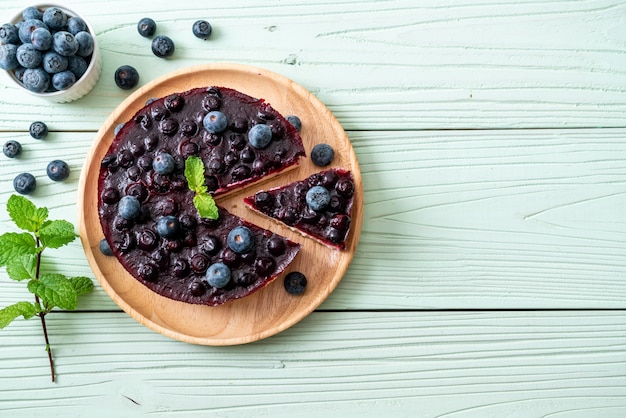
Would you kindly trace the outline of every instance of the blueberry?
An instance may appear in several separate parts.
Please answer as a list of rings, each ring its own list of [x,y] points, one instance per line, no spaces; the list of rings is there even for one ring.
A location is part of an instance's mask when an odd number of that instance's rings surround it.
[[[118,206],[118,213],[123,219],[131,220],[135,218],[139,215],[140,211],[140,203],[138,199],[134,196],[126,195],[120,199]]]
[[[203,124],[206,130],[211,133],[220,133],[224,131],[228,125],[228,121],[226,116],[222,112],[218,111],[211,111],[205,116],[203,120]]]
[[[85,21],[81,18],[77,16],[69,17],[66,30],[74,35],[82,31],[87,31],[87,26]]]
[[[99,243],[99,248],[101,253],[106,256],[113,256],[114,254],[108,242],[104,237]]]
[[[169,215],[168,216],[164,216],[158,219],[156,229],[157,227],[157,233],[162,237],[170,239],[179,236],[182,231],[181,225],[177,217]]]
[[[67,70],[62,72],[57,73],[52,76],[52,85],[55,90],[65,90],[72,86],[76,81],[76,76],[71,71]]]
[[[28,173],[22,173],[17,175],[14,179],[13,184],[15,191],[21,194],[26,195],[32,193],[36,188],[36,179],[32,174]]]
[[[64,56],[70,56],[76,54],[78,51],[80,46],[77,40],[74,35],[69,32],[65,31],[59,31],[54,33],[53,38],[53,49],[58,53]]]
[[[137,29],[140,35],[146,37],[151,37],[155,34],[156,30],[156,24],[154,20],[150,18],[142,18],[137,25]]]
[[[218,262],[213,264],[207,269],[206,274],[206,279],[209,285],[213,287],[219,288],[223,288],[230,282],[231,276],[231,272],[228,266],[222,263]]]
[[[31,43],[31,34],[35,29],[40,28],[44,28],[49,29],[41,20],[33,19],[29,19],[23,21],[19,27],[18,32],[18,37],[22,43]]]
[[[52,35],[48,29],[44,28],[36,28],[31,34],[31,43],[37,50],[42,51],[46,51],[50,49],[52,45]]]
[[[44,11],[42,21],[52,30],[58,31],[63,30],[67,23],[68,19],[67,14],[61,9],[57,7],[50,7]]]
[[[3,152],[6,157],[10,158],[14,158],[18,156],[21,152],[22,150],[21,144],[17,141],[13,140],[8,140],[3,146]]]
[[[262,124],[258,124],[253,126],[250,130],[248,134],[248,139],[251,145],[255,148],[259,149],[267,147],[271,141],[272,137],[271,129],[268,125]]]
[[[250,251],[254,245],[255,241],[254,235],[250,229],[244,226],[239,226],[234,228],[229,232],[227,240],[228,245],[234,252],[239,253],[246,253]]]
[[[41,51],[37,50],[32,44],[28,43],[29,44],[23,44],[18,47],[16,55],[18,63],[25,68],[30,69],[36,68],[40,66],[42,62],[42,55]]]
[[[81,78],[85,73],[88,67],[87,61],[82,57],[75,55],[73,56],[67,57],[69,62],[68,69],[75,74],[77,80]]]
[[[11,70],[15,69],[19,67],[19,63],[17,59],[17,53],[18,47],[13,44],[7,44],[3,45],[0,45],[0,68],[4,70]]]
[[[44,70],[50,74],[54,74],[62,72],[68,70],[69,66],[69,59],[53,51],[48,51],[43,56],[42,65]]]
[[[300,132],[302,125],[301,121],[298,116],[292,115],[290,115],[286,117],[287,121],[299,132]]]
[[[14,70],[14,74],[17,80],[23,83],[23,76],[26,69],[25,68],[18,65],[18,67]]]
[[[114,136],[118,136],[117,135],[122,128],[123,128],[125,124],[124,123],[120,123],[115,127],[114,132]]]
[[[16,44],[20,41],[17,28],[15,25],[7,23],[0,26],[0,44]]]
[[[284,283],[285,290],[290,294],[294,295],[298,295],[302,294],[305,290],[307,285],[307,280],[305,276],[300,272],[290,272],[285,276]]]
[[[175,49],[175,45],[171,38],[164,36],[158,36],[153,39],[152,44],[152,51],[157,57],[164,58],[170,57],[174,53]]]
[[[114,76],[115,82],[118,87],[126,90],[134,88],[138,83],[139,79],[139,75],[136,69],[129,65],[123,65],[116,70]]]
[[[49,88],[50,84],[50,75],[41,68],[27,68],[24,72],[23,79],[23,83],[26,88],[32,92],[41,93],[45,91]]]
[[[209,22],[205,20],[199,20],[193,23],[192,30],[193,34],[198,38],[206,40],[210,36],[212,32],[212,28]]]
[[[27,7],[23,10],[22,15],[23,20],[27,20],[32,19],[42,20],[43,18],[43,12],[36,7],[32,6],[31,7]]]
[[[152,164],[155,172],[159,174],[168,174],[172,172],[175,168],[175,162],[174,158],[169,154],[164,152],[160,152],[154,159]]]
[[[94,40],[91,34],[85,31],[80,31],[74,35],[75,39],[78,43],[79,46],[77,52],[76,50],[76,55],[83,57],[87,57],[91,56],[94,50]]]
[[[325,188],[321,186],[314,186],[307,191],[306,198],[306,203],[312,210],[317,211],[321,210],[328,206],[330,202],[330,195],[329,191]]]
[[[311,156],[312,162],[316,165],[321,167],[326,166],[330,164],[334,158],[334,150],[330,145],[326,144],[318,144],[314,146],[311,152]]]
[[[35,139],[43,139],[47,136],[49,131],[47,126],[44,122],[38,121],[36,121],[31,124],[29,128],[29,135]]]
[[[70,173],[70,169],[67,163],[61,160],[54,160],[49,163],[47,167],[46,172],[49,178],[54,181],[62,181],[68,178]]]

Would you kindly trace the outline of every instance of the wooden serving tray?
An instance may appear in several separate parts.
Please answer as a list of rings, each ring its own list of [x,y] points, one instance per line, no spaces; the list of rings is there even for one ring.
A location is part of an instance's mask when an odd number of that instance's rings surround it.
[[[363,212],[363,193],[360,169],[354,150],[345,132],[330,111],[306,89],[281,75],[262,69],[236,64],[207,64],[177,71],[148,83],[129,96],[110,116],[99,131],[87,156],[79,183],[78,214],[80,236],[87,258],[96,277],[105,291],[126,313],[145,326],[172,338],[190,343],[209,345],[233,345],[251,342],[271,336],[293,325],[308,315],[323,302],[339,283],[353,258],[360,234]],[[286,271],[268,286],[244,298],[215,307],[189,304],[169,299],[154,293],[129,274],[115,258],[102,255],[99,250],[99,243],[103,236],[97,209],[98,178],[101,161],[113,140],[115,127],[131,118],[149,99],[204,86],[220,86],[233,88],[253,97],[263,98],[283,115],[297,115],[302,121],[301,133],[307,156],[297,168],[216,199],[217,203],[232,213],[264,228],[269,229],[302,244],[302,250]],[[253,194],[259,190],[286,184],[327,168],[315,167],[309,157],[312,147],[321,141],[329,144],[335,149],[335,159],[330,167],[341,167],[351,171],[355,181],[355,197],[351,228],[346,250],[339,251],[328,248],[244,207],[243,197]],[[299,296],[288,295],[283,286],[283,276],[290,271],[300,271],[306,275],[308,283],[305,293]]]

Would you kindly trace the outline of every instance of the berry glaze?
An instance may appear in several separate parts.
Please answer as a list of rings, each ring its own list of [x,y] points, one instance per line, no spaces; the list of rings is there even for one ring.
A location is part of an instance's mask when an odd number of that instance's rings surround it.
[[[215,220],[200,218],[192,202],[194,194],[188,187],[184,173],[185,159],[193,155],[203,159],[205,167],[205,183],[209,191],[216,196],[225,194],[296,165],[305,154],[301,139],[295,128],[267,103],[228,88],[209,87],[189,90],[152,101],[133,116],[119,131],[101,163],[98,185],[98,204],[101,227],[114,255],[132,276],[159,295],[188,303],[214,306],[243,297],[267,285],[288,266],[300,250],[301,246],[279,235],[251,224],[219,207],[219,218]],[[230,231],[237,226],[245,226],[253,232],[255,245],[246,253],[240,254],[230,249],[227,242]],[[216,263],[222,263],[231,269],[231,281],[220,289],[209,285],[206,279],[207,268]],[[272,141],[263,149],[254,148],[248,141],[247,133],[255,124],[267,124],[272,130]],[[219,134],[210,133],[202,126],[205,114],[218,109],[228,117],[228,127]],[[136,196],[141,205],[140,215],[130,221],[118,215],[119,200],[126,195]],[[157,231],[157,223],[163,216],[175,216],[181,224],[177,236],[163,237]],[[155,172],[152,161],[161,153],[168,153],[174,158],[175,168],[166,175]]]

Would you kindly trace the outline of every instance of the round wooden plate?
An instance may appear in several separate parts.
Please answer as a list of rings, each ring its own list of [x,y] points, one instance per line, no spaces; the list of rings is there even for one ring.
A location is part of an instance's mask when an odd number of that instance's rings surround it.
[[[236,64],[207,64],[177,71],[148,83],[128,97],[109,117],[98,133],[86,159],[79,184],[78,213],[80,237],[89,262],[102,287],[121,308],[141,324],[172,338],[191,343],[207,345],[231,345],[247,343],[271,336],[297,323],[320,305],[337,286],[352,260],[360,234],[363,208],[363,195],[361,175],[356,156],[347,135],[330,111],[306,89],[281,75],[262,69]],[[217,199],[217,203],[232,213],[302,244],[302,250],[284,274],[293,271],[300,271],[306,275],[308,283],[305,293],[299,296],[288,295],[283,286],[283,274],[266,287],[244,298],[215,307],[188,304],[163,297],[153,292],[131,276],[114,257],[103,256],[98,249],[103,235],[99,220],[97,204],[98,176],[101,162],[113,140],[115,126],[128,120],[150,99],[203,86],[220,86],[233,88],[253,97],[263,98],[283,115],[297,115],[302,121],[301,133],[307,156],[297,168]],[[341,167],[351,171],[355,181],[355,195],[351,231],[344,252],[330,249],[244,207],[242,199],[260,190],[281,185],[304,178],[323,169],[312,164],[309,155],[314,145],[323,142],[330,144],[335,150],[335,159],[330,167]]]

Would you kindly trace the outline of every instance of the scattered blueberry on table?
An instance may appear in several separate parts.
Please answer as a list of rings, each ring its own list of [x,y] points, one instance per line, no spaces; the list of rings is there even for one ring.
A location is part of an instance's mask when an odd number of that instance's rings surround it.
[[[32,138],[40,140],[45,138],[48,134],[49,133],[47,125],[43,122],[41,121],[35,121],[30,125],[29,130],[30,135]]]
[[[196,20],[192,26],[192,33],[198,38],[205,40],[209,38],[212,32],[212,27],[208,21],[204,20]]]
[[[70,171],[69,167],[67,163],[61,160],[54,160],[49,163],[47,167],[46,172],[49,178],[54,181],[63,181],[69,177]]]
[[[285,276],[284,283],[285,290],[290,294],[294,295],[298,295],[302,294],[305,290],[307,285],[307,280],[304,274],[300,272],[290,272]]]
[[[314,164],[321,167],[327,166],[333,161],[334,157],[334,150],[330,145],[326,144],[318,144],[314,146],[311,152],[311,159]]]
[[[18,156],[21,152],[22,148],[21,144],[17,141],[13,140],[8,140],[3,146],[3,152],[6,157],[10,158],[14,158]]]
[[[26,195],[32,193],[36,188],[36,179],[32,174],[28,173],[22,173],[17,175],[14,179],[13,184],[15,191],[21,194]]]
[[[137,29],[139,34],[144,37],[151,37],[155,34],[156,30],[156,23],[153,19],[145,17],[140,20],[137,25]]]
[[[139,79],[139,74],[137,70],[133,67],[129,65],[123,65],[118,68],[115,72],[114,77],[115,82],[117,86],[123,89],[131,89],[135,87],[138,83]]]
[[[163,35],[159,35],[154,38],[152,42],[152,52],[158,57],[163,58],[167,58],[173,55],[175,50],[175,45],[172,39],[168,37]]]

